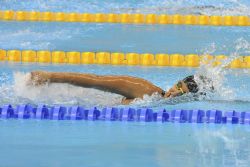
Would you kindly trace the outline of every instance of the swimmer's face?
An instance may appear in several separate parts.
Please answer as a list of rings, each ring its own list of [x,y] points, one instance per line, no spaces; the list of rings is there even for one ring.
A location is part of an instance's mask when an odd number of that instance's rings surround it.
[[[187,85],[182,81],[179,81],[179,82],[173,85],[173,87],[168,90],[164,96],[166,98],[180,96],[184,94],[189,92]]]

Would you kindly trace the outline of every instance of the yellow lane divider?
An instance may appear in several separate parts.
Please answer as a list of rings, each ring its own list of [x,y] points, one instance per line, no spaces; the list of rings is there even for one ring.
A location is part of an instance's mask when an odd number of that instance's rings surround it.
[[[4,11],[0,11],[0,20],[28,21],[43,21],[50,22],[54,21],[59,22],[74,22],[97,23],[113,23],[136,24],[171,24],[202,25],[225,26],[250,26],[250,20],[249,16],[219,16],[213,15],[215,16],[199,15],[181,15],[177,14],[173,15],[161,14],[142,14],[138,13],[132,14],[124,13],[120,14],[108,13],[107,14],[103,13],[94,13],[96,14],[88,13],[72,13],[54,12],[24,11],[18,11],[6,10]]]
[[[80,52],[72,51],[68,52],[60,51],[50,51],[42,50],[38,51],[30,50],[0,50],[0,61],[18,62],[29,63],[55,63],[78,64],[98,64],[121,65],[131,65],[154,66],[163,66],[186,67],[197,67],[201,64],[205,64],[210,63],[215,66],[219,65],[229,57],[222,55],[213,56],[211,55],[204,55],[190,54],[186,55],[176,54],[167,54],[161,53],[157,54],[143,53],[145,54],[131,53],[124,53],[94,52]],[[241,56],[232,61],[227,67],[232,68],[250,68],[250,56]]]

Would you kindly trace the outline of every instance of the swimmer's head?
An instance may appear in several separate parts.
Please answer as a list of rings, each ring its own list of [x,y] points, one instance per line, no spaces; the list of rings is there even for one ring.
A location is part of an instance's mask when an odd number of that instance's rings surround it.
[[[196,94],[199,90],[199,86],[195,79],[193,75],[191,75],[177,82],[173,87],[168,90],[164,96],[165,97],[173,97],[180,96],[184,94],[189,93]],[[203,83],[211,81],[207,78],[203,76],[199,76],[199,78]],[[214,87],[210,88],[213,89],[213,88]]]
[[[198,91],[198,85],[194,79],[194,76],[192,75],[190,76],[189,76],[185,78],[182,80],[188,89],[188,92],[193,93],[197,93]]]

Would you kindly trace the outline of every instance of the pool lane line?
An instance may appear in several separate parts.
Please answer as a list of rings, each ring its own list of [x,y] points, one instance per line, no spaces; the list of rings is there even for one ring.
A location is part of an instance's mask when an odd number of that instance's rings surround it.
[[[9,21],[31,21],[36,22],[34,21],[45,22],[71,22],[94,23],[111,23],[134,24],[161,24],[166,25],[164,24],[187,25],[199,25],[222,26],[250,26],[250,16],[229,16],[231,15],[224,16],[214,15],[210,16],[206,15],[184,15],[176,14],[172,15],[164,14],[150,14],[134,13],[135,14],[124,13],[119,14],[113,13],[78,13],[52,12],[48,11],[44,12],[36,11],[22,11],[4,10],[0,12],[0,20]]]
[[[185,123],[204,123],[227,124],[241,124],[250,125],[250,112],[240,112],[232,110],[227,111],[215,110],[204,110],[200,109],[196,110],[183,110],[179,109],[173,110],[159,109],[156,111],[150,108],[126,108],[108,107],[100,109],[101,108],[93,107],[88,109],[81,106],[59,106],[61,105],[53,106],[49,106],[42,104],[36,106],[32,106],[28,104],[22,104],[15,107],[10,104],[8,104],[0,107],[0,119],[26,119],[49,120],[89,120],[96,121],[100,120],[105,121],[119,121],[142,122],[162,122]]]
[[[157,54],[145,53],[141,54],[137,53],[121,53],[117,52],[113,53],[107,52],[83,52],[71,51],[67,52],[63,51],[59,51],[37,50],[39,51],[31,50],[0,50],[0,61],[12,62],[33,63],[42,63],[65,64],[91,64],[114,65],[131,65],[154,66],[158,66],[181,67],[198,67],[202,64],[209,64],[213,66],[221,65],[230,68],[250,68],[250,56],[239,56],[235,59],[231,61],[227,66],[222,64],[229,58],[224,55],[214,55],[216,56],[209,55],[205,55],[189,54],[185,55],[179,54],[171,54],[161,53]]]

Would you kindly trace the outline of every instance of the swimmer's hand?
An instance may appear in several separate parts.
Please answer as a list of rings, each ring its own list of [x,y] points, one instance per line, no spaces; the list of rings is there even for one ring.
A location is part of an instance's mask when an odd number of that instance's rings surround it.
[[[130,104],[133,100],[134,102],[134,99],[128,99],[125,97],[124,97],[121,102],[121,104],[126,105]]]
[[[43,71],[34,71],[30,73],[32,74],[31,75],[30,80],[28,84],[37,86],[39,85],[43,85],[47,83],[49,83],[50,79],[50,73]]]

